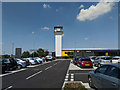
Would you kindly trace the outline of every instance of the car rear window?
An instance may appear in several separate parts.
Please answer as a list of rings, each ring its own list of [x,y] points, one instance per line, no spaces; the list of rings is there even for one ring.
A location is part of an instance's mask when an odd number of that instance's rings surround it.
[[[92,61],[89,59],[81,59],[81,61]]]

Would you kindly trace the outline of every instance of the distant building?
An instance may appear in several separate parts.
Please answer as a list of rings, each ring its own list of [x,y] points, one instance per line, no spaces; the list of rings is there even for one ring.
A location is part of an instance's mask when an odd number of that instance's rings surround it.
[[[22,54],[22,48],[16,48],[15,51],[15,58],[21,58]]]
[[[111,49],[97,48],[82,48],[78,49],[62,49],[62,57],[66,57],[71,56],[71,57],[78,56],[86,57],[87,56],[120,56],[120,50],[116,49]]]

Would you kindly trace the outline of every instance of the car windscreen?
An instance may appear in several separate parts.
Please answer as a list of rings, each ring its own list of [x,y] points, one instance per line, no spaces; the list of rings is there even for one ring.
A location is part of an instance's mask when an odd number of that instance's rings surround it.
[[[95,59],[97,57],[93,57],[90,59]]]
[[[2,63],[8,63],[10,61],[8,59],[4,59],[3,58]]]
[[[81,59],[81,61],[92,61],[89,59]]]

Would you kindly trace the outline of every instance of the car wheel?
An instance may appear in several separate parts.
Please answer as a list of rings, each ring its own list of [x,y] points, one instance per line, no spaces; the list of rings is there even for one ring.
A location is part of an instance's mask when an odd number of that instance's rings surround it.
[[[20,65],[18,65],[17,68],[20,69],[23,67]]]
[[[94,88],[93,81],[92,83],[92,78],[90,77],[88,78],[89,82],[89,86],[92,88]]]

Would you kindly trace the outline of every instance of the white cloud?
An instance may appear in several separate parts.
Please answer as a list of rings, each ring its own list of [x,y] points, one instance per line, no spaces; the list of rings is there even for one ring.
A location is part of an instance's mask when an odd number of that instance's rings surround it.
[[[40,29],[46,30],[50,30],[50,28],[48,27],[44,27]]]
[[[87,38],[83,38],[86,40],[88,40],[88,37],[85,37]]]
[[[111,11],[114,5],[114,3],[112,2],[99,2],[96,6],[94,5],[91,6],[87,9],[81,9],[79,14],[77,16],[77,20],[82,21],[89,20],[93,20],[99,17],[100,16],[105,14]],[[104,1],[105,1],[106,0],[104,0]]]
[[[35,32],[32,32],[33,35]]]
[[[80,8],[84,8],[84,5],[82,3],[79,8],[80,10]]]
[[[44,8],[50,8],[52,7],[48,4],[45,4],[44,2],[43,7]]]

